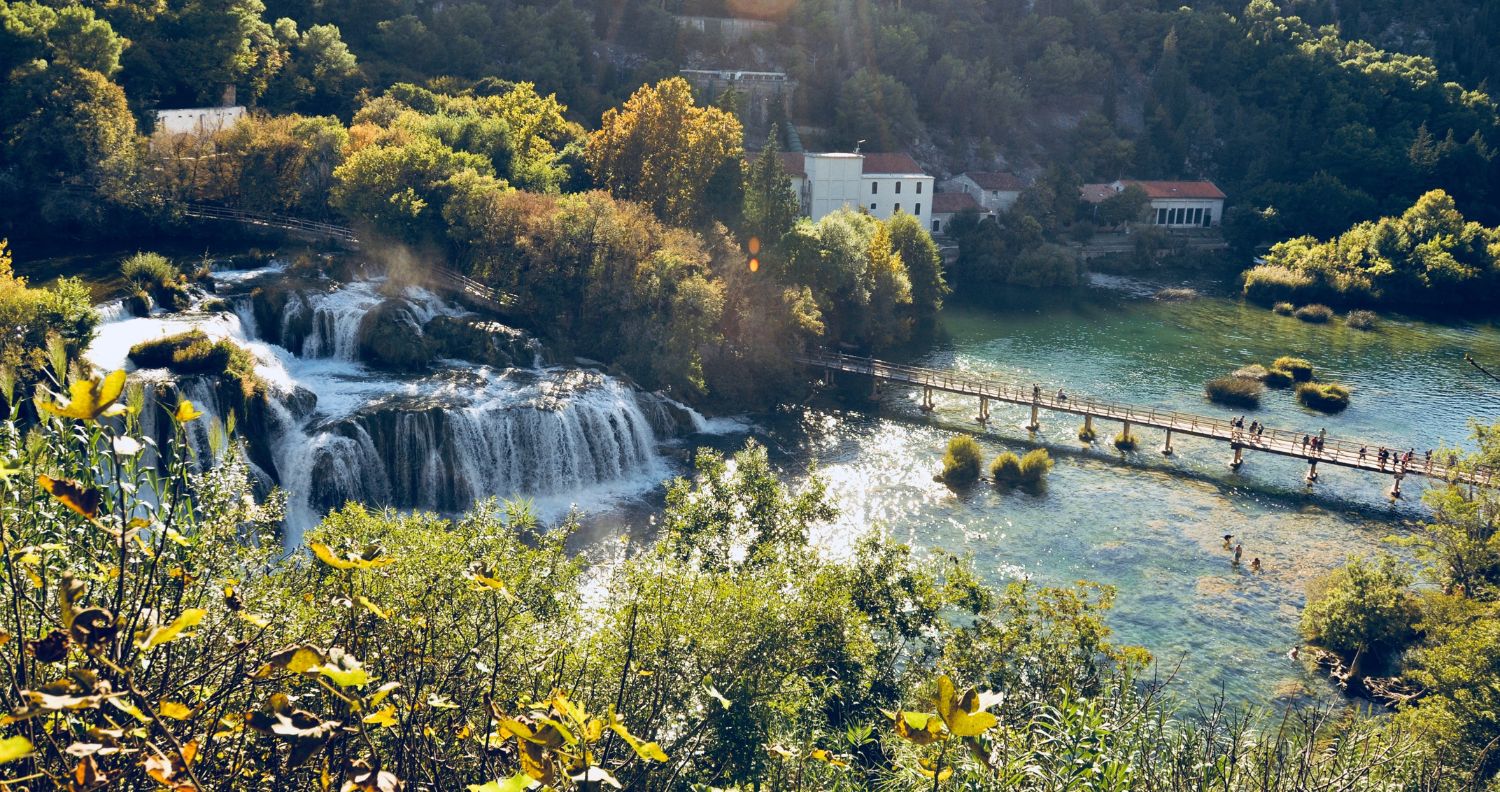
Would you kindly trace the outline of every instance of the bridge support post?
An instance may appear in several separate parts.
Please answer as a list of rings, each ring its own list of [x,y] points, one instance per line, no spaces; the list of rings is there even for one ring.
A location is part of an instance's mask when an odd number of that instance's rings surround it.
[[[932,412],[935,408],[933,400],[933,392],[931,386],[923,386],[923,399],[921,407],[922,411],[927,412]]]
[[[1232,443],[1232,447],[1234,452],[1230,467],[1237,470],[1243,463],[1243,447],[1237,443]]]
[[[1394,476],[1394,482],[1389,494],[1392,499],[1399,499],[1402,497],[1401,488],[1401,483],[1404,476],[1399,473]]]
[[[1308,459],[1309,469],[1305,479],[1306,483],[1310,485],[1317,481],[1319,475],[1317,469],[1318,460],[1314,459]]]
[[[1165,435],[1164,444],[1160,452],[1165,456],[1171,456],[1174,454],[1174,450],[1172,446],[1172,431],[1170,428],[1165,430]]]
[[[980,396],[979,405],[979,413],[977,417],[977,422],[981,424],[986,424],[989,420],[990,416],[989,403],[988,397],[984,396]]]
[[[1040,426],[1039,421],[1039,403],[1034,399],[1031,406],[1031,413],[1030,422],[1026,428],[1031,432],[1035,432],[1039,430]]]

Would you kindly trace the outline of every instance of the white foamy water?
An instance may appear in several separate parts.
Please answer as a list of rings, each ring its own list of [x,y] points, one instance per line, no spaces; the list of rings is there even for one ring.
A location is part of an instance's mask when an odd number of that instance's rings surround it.
[[[230,296],[231,312],[191,312],[140,318],[113,311],[86,353],[89,360],[103,369],[129,368],[128,350],[142,342],[196,329],[213,339],[230,339],[250,352],[271,393],[265,432],[279,483],[290,492],[287,541],[292,544],[328,510],[352,499],[377,506],[457,512],[486,497],[528,497],[542,518],[555,521],[577,505],[597,509],[655,488],[673,472],[656,451],[660,439],[630,386],[605,376],[571,369],[495,369],[446,360],[433,372],[405,377],[371,369],[358,360],[358,328],[365,315],[385,301],[390,290],[380,281],[362,281],[331,288],[305,290],[290,298],[280,318],[280,335],[296,351],[263,340],[248,298]],[[208,427],[228,412],[203,380],[187,378],[177,390],[210,413],[191,430],[188,441],[199,456],[208,454]],[[424,289],[408,288],[399,293],[418,322],[466,313]],[[223,292],[242,289],[281,272],[279,267],[215,273]],[[147,371],[134,376],[160,382],[172,378],[166,371]],[[705,431],[711,423],[692,412],[695,431]]]

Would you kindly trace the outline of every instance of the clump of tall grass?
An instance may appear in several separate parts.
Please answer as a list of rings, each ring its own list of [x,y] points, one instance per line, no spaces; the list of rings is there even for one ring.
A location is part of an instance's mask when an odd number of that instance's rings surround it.
[[[1291,386],[1295,380],[1293,375],[1288,370],[1273,367],[1267,371],[1261,381],[1266,387],[1275,388],[1286,388]]]
[[[1294,312],[1294,316],[1299,320],[1310,323],[1327,323],[1332,317],[1334,313],[1330,307],[1320,304],[1310,304],[1297,308]]]
[[[1378,329],[1379,323],[1378,315],[1375,312],[1367,310],[1352,310],[1347,315],[1345,321],[1346,325],[1351,328],[1360,330],[1371,331]]]
[[[1346,409],[1350,402],[1350,390],[1345,386],[1335,383],[1317,383],[1307,382],[1298,385],[1296,389],[1296,397],[1301,404],[1312,409],[1327,413],[1335,413]]]
[[[1007,451],[998,455],[992,463],[990,469],[991,476],[996,483],[1014,483],[1033,484],[1041,481],[1052,468],[1054,463],[1047,451],[1039,448],[1035,449],[1020,457],[1013,452]]]
[[[1297,382],[1308,382],[1312,380],[1313,374],[1313,365],[1305,359],[1288,356],[1284,356],[1276,359],[1270,368],[1283,370],[1292,376],[1293,380]]]
[[[228,340],[212,340],[200,330],[195,329],[186,332],[143,342],[132,347],[127,356],[138,368],[166,368],[177,374],[226,376],[238,382],[247,396],[255,392],[260,383],[254,372],[255,360],[248,351]]]
[[[1138,449],[1138,442],[1134,435],[1128,433],[1123,430],[1116,435],[1113,441],[1115,447],[1122,451],[1132,451]]]
[[[1295,299],[1306,294],[1316,286],[1316,279],[1308,273],[1285,266],[1264,264],[1253,267],[1245,272],[1243,292],[1247,298],[1263,303]]]
[[[1210,380],[1205,383],[1205,393],[1211,402],[1233,406],[1252,408],[1259,407],[1262,390],[1259,380],[1232,376]]]
[[[1095,430],[1089,426],[1086,425],[1079,428],[1078,435],[1079,440],[1087,443],[1091,443],[1095,441],[1097,436]]]
[[[176,283],[180,274],[178,269],[165,257],[155,252],[139,252],[123,260],[120,267],[121,275],[139,289],[148,290],[167,284]]]
[[[1198,299],[1201,296],[1199,292],[1191,288],[1164,288],[1155,293],[1155,299],[1165,301],[1189,301]]]
[[[1271,310],[1278,315],[1291,316],[1295,310],[1295,306],[1289,302],[1278,302],[1273,305]]]
[[[942,481],[952,484],[959,484],[972,482],[979,478],[982,466],[982,460],[980,448],[974,438],[968,435],[961,435],[950,440],[943,458],[941,477]]]

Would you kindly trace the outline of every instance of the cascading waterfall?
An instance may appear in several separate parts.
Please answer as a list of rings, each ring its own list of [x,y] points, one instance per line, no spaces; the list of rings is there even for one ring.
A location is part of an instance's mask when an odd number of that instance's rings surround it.
[[[525,496],[566,508],[570,498],[633,494],[654,487],[670,472],[656,449],[674,425],[657,398],[595,371],[554,368],[498,368],[445,361],[433,370],[403,377],[378,371],[361,362],[360,326],[371,312],[394,298],[422,327],[438,316],[465,317],[466,312],[417,287],[396,291],[380,280],[362,281],[331,287],[325,281],[286,291],[270,302],[249,296],[255,286],[284,287],[285,281],[235,270],[218,289],[231,311],[133,318],[123,314],[104,328],[88,356],[103,368],[123,367],[128,349],[139,341],[196,328],[215,338],[232,339],[257,357],[257,373],[269,388],[259,425],[251,428],[240,415],[240,434],[255,431],[268,448],[265,475],[290,492],[287,541],[292,544],[327,511],[349,501],[399,508],[458,512],[481,498]],[[229,412],[216,380],[154,372],[143,376],[193,401],[206,416],[188,427],[187,440],[197,458],[207,459],[212,453],[208,432],[215,421],[222,426]],[[276,306],[274,344],[259,333],[272,317],[266,305]],[[540,357],[534,339],[521,344],[528,365]],[[153,414],[149,432],[172,431]]]

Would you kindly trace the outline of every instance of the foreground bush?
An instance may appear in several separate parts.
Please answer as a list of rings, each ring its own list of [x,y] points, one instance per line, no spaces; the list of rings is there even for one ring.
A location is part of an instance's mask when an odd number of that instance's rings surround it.
[[[1272,310],[1275,314],[1286,316],[1291,316],[1295,309],[1294,303],[1286,302],[1278,302],[1273,305]]]
[[[1287,356],[1276,358],[1271,368],[1288,372],[1296,382],[1309,382],[1313,376],[1313,365],[1305,359]]]
[[[1410,571],[1394,557],[1387,555],[1374,562],[1353,557],[1342,567],[1319,578],[1309,585],[1307,605],[1302,615],[1301,630],[1309,642],[1340,654],[1346,662],[1351,660],[1362,651],[1372,663],[1393,658],[1404,650],[1416,636],[1420,612],[1417,599],[1409,589],[1413,581]]]
[[[1368,331],[1378,329],[1379,323],[1378,315],[1372,311],[1364,310],[1351,310],[1346,316],[1345,322],[1348,327],[1355,329]]]
[[[14,410],[30,397],[35,386],[66,374],[57,370],[57,362],[80,354],[93,338],[100,318],[93,308],[89,287],[77,278],[62,278],[48,288],[31,288],[25,279],[14,276],[8,243],[0,238],[0,416],[14,416]]]
[[[1350,397],[1350,392],[1347,387],[1333,383],[1302,383],[1296,387],[1296,396],[1299,402],[1312,409],[1327,413],[1339,412],[1349,407]]]
[[[982,466],[982,453],[974,438],[966,434],[950,439],[943,459],[940,477],[944,482],[955,484],[973,482],[979,477]]]
[[[1205,393],[1213,403],[1250,408],[1259,407],[1262,391],[1260,380],[1230,375],[1205,382]]]
[[[1335,718],[1311,709],[1266,721],[1214,706],[1179,714],[1138,677],[1145,653],[1113,646],[1101,617],[1113,599],[1107,587],[1040,588],[1022,581],[997,591],[982,586],[966,561],[938,551],[920,561],[909,548],[870,537],[857,542],[848,561],[825,560],[807,544],[807,527],[833,516],[819,481],[796,493],[782,483],[754,444],[729,461],[707,450],[698,455],[698,478],[671,484],[660,543],[620,554],[594,573],[565,547],[570,525],[544,532],[523,505],[487,503],[454,520],[348,506],[329,516],[283,559],[277,529],[282,499],[254,502],[234,447],[202,474],[177,461],[158,471],[142,462],[137,416],[146,405],[126,387],[121,374],[84,383],[71,400],[49,401],[35,439],[25,442],[15,422],[0,423],[0,523],[6,527],[10,576],[0,617],[8,684],[0,688],[0,761],[7,779],[31,779],[34,789],[83,788],[254,791],[276,789],[398,790],[623,789],[663,792],[702,786],[779,789],[793,772],[804,789],[933,789],[932,769],[939,789],[1050,790],[1081,787],[1075,746],[1086,745],[1099,771],[1139,779],[1128,788],[1170,790],[1428,789],[1451,768],[1403,724],[1357,715]],[[197,413],[186,403],[176,410],[176,445]]]
[[[1128,434],[1123,430],[1114,437],[1113,443],[1116,448],[1122,451],[1132,451],[1137,449],[1138,445],[1137,439],[1131,434]]]
[[[1330,307],[1320,304],[1309,304],[1296,309],[1293,315],[1299,320],[1310,323],[1327,323],[1332,317],[1334,312]]]

